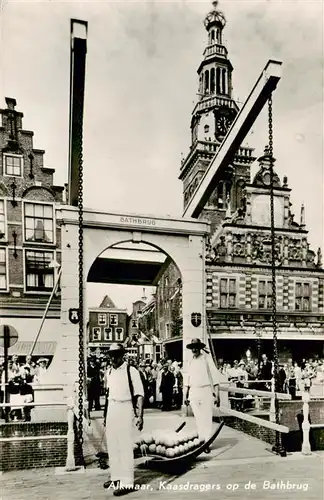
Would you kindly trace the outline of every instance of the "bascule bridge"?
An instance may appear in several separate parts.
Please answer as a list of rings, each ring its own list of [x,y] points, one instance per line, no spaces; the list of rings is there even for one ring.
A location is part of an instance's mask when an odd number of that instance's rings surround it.
[[[196,167],[190,167],[190,157],[183,166],[182,174],[188,181],[189,193],[182,218],[158,218],[150,215],[104,213],[83,208],[82,130],[87,34],[87,24],[71,20],[71,89],[69,207],[62,207],[58,215],[62,226],[62,244],[61,311],[62,327],[58,351],[53,364],[53,369],[59,365],[63,383],[70,384],[83,372],[85,353],[85,339],[86,317],[85,289],[88,281],[103,283],[103,275],[109,283],[118,265],[118,259],[107,256],[106,251],[127,243],[150,245],[154,250],[164,254],[175,263],[181,275],[182,291],[183,335],[182,339],[184,371],[187,367],[188,353],[184,346],[194,337],[199,337],[207,342],[205,267],[207,245],[210,235],[210,222],[199,218],[209,200],[215,196],[215,190],[221,182],[225,187],[223,202],[231,195],[236,199],[241,175],[230,177],[235,165],[241,165],[241,173],[251,161],[250,149],[239,150],[243,141],[263,107],[276,87],[281,75],[281,63],[269,60],[240,111],[231,97],[231,65],[227,58],[227,52],[222,43],[222,31],[225,19],[218,12],[216,6],[205,22],[210,42],[206,50],[206,57],[198,71],[200,78],[200,89],[205,92],[193,116],[193,132],[198,137],[193,142],[193,151],[201,165],[199,175],[192,178]],[[143,268],[135,256],[128,264],[128,273],[123,272],[123,266],[119,265],[120,273],[118,283],[134,283],[157,284],[163,270],[157,259],[146,266],[145,277],[143,282]],[[216,123],[216,132],[209,132],[216,140],[198,141],[201,125],[205,134],[204,122]],[[200,142],[211,146],[208,165],[200,151]],[[213,203],[212,211],[218,217],[224,217],[223,209]],[[205,94],[210,88],[214,91],[215,96]],[[244,162],[239,156],[243,154],[248,159]],[[195,182],[192,188],[189,177]]]

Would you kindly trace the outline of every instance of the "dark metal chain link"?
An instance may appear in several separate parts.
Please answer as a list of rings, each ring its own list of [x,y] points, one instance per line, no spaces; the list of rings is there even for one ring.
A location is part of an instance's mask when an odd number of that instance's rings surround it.
[[[268,102],[268,120],[269,142],[270,177],[270,210],[271,232],[271,258],[272,286],[272,316],[273,338],[273,356],[274,370],[275,392],[279,392],[279,378],[278,374],[279,370],[278,341],[277,336],[278,331],[277,326],[277,304],[276,297],[277,299],[276,288],[276,252],[275,229],[274,206],[274,170],[273,166],[274,162],[273,153],[273,118],[272,95],[271,93]],[[281,433],[276,430],[276,444],[275,448],[278,453],[281,453],[282,447]],[[276,424],[280,423],[279,401],[275,396],[275,414]]]
[[[83,121],[82,104],[83,97],[79,95],[80,99],[80,103],[78,103],[77,109],[80,110],[77,122],[76,147],[79,155],[78,182],[78,213],[79,217],[78,238],[78,256],[79,278],[79,392],[78,397],[79,415],[78,426],[79,442],[82,449],[83,441],[83,426],[84,404],[85,371],[84,350],[84,284],[83,261],[84,256],[83,241],[83,142],[82,125]]]

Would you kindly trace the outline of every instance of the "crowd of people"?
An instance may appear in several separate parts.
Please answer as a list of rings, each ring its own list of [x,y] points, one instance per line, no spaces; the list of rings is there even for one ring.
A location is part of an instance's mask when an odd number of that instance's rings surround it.
[[[183,380],[181,363],[168,359],[164,359],[156,363],[150,359],[144,360],[133,357],[129,357],[129,361],[130,365],[135,366],[139,371],[145,392],[144,399],[144,406],[147,408],[159,408],[163,411],[168,411],[181,408],[183,396]],[[109,367],[109,358],[102,355],[98,357],[95,353],[91,353],[87,361],[87,382],[88,404],[88,412],[101,410],[100,396],[104,394],[105,390],[105,376]]]
[[[8,420],[31,421],[31,411],[33,407],[29,404],[34,401],[34,392],[32,384],[36,383],[41,384],[44,382],[44,378],[47,371],[49,360],[45,358],[32,359],[31,355],[25,357],[24,361],[15,354],[8,359],[7,397],[7,401],[13,407],[0,407],[0,417]],[[0,403],[5,403],[5,368],[3,357],[0,361]]]
[[[162,359],[157,363],[150,359],[145,360],[134,357],[129,357],[129,363],[139,370],[145,393],[144,404],[146,408],[160,408],[163,412],[181,408],[183,397],[183,378],[181,362],[170,359]],[[32,406],[24,406],[24,403],[30,403],[34,401],[33,387],[29,384],[44,383],[49,361],[45,358],[32,359],[30,355],[23,358],[14,355],[8,359],[8,384],[9,402],[18,409],[8,410],[9,419],[30,421]],[[279,363],[279,392],[289,393],[293,399],[297,398],[297,393],[305,389],[310,391],[312,397],[324,397],[324,359],[305,359],[299,363],[290,358],[286,363]],[[247,387],[251,389],[271,390],[271,380],[273,376],[273,364],[264,353],[259,361],[250,357],[230,362],[219,361],[218,366],[224,381],[228,381],[235,387]],[[110,362],[108,356],[91,353],[87,361],[87,381],[88,411],[98,411],[103,409],[100,399],[105,393],[105,377]],[[4,403],[4,360],[0,358],[0,403]],[[237,393],[229,393],[232,408],[242,408],[242,395]],[[0,418],[4,418],[5,410],[0,407]]]
[[[181,408],[183,397],[183,379],[181,362],[169,359],[162,359],[157,363],[149,359],[144,360],[136,357],[130,357],[128,362],[139,370],[145,392],[144,404],[146,408],[154,407],[159,408],[163,411],[168,411]],[[318,359],[305,359],[299,363],[290,358],[286,363],[279,363],[279,392],[288,393],[295,399],[300,391],[305,389],[310,391],[312,397],[324,397],[324,360]],[[218,366],[224,382],[228,381],[235,387],[271,391],[271,381],[273,377],[273,362],[269,360],[266,354],[262,354],[260,361],[251,357],[231,362],[218,361]],[[103,355],[98,357],[93,353],[89,356],[87,369],[88,383],[88,393],[89,413],[94,409],[101,410],[100,397],[105,391],[105,374],[109,366],[109,358]],[[229,393],[231,406],[235,409],[242,409],[242,394]]]
[[[299,363],[290,358],[284,363],[278,362],[279,392],[291,394],[292,399],[296,399],[298,391],[309,390],[312,397],[324,397],[324,360],[318,359],[304,359]],[[274,363],[268,359],[267,354],[262,354],[260,361],[250,358],[240,360],[236,360],[232,363],[221,362],[219,368],[221,373],[236,387],[247,387],[250,389],[256,389],[268,391],[271,390],[271,380],[273,377]],[[231,405],[234,409],[241,405],[240,399],[243,396],[237,393],[229,399],[231,399]]]

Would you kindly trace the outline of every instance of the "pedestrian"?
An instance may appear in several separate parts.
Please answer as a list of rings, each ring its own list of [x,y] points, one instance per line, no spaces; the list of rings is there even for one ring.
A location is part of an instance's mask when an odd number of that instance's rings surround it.
[[[187,379],[185,384],[186,388],[185,404],[188,405],[190,403],[196,422],[199,438],[204,439],[206,443],[212,435],[213,431],[213,404],[219,406],[220,402],[219,391],[219,383],[220,375],[211,357],[206,355],[206,351],[202,352],[207,346],[195,337],[186,347],[192,350],[193,357],[189,365]],[[204,452],[209,453],[210,448],[206,447]]]
[[[88,403],[88,411],[90,415],[94,404],[96,412],[101,410],[100,397],[100,387],[101,389],[100,372],[101,364],[97,358],[95,353],[91,353],[90,357],[87,364],[87,381]]]
[[[175,409],[180,409],[182,405],[183,397],[183,377],[180,368],[178,368],[178,371],[175,371],[175,376],[174,395],[174,399]]]
[[[292,398],[292,400],[296,400],[296,376],[295,367],[294,367],[292,358],[289,358],[287,364],[287,379],[288,391]]]
[[[259,384],[259,390],[269,391],[271,389],[272,369],[272,365],[271,361],[269,361],[267,356],[266,354],[262,354],[259,370],[258,379],[266,382],[262,382]]]
[[[278,391],[279,393],[283,393],[285,392],[286,380],[286,372],[284,368],[284,365],[279,363],[278,376]]]
[[[172,409],[173,397],[173,390],[175,382],[175,377],[171,370],[171,365],[166,363],[163,367],[160,387],[160,391],[162,395],[162,411],[169,411]]]
[[[162,364],[160,361],[157,366],[156,388],[156,393],[155,397],[156,405],[159,409],[160,408],[162,407],[162,399],[163,401],[162,395],[160,391],[162,377],[163,369]]]
[[[108,353],[111,359],[111,368],[108,372],[106,378],[106,382],[108,394],[108,404],[106,420],[105,424],[110,471],[111,476],[110,481],[103,483],[105,488],[114,488],[114,496],[120,496],[128,493],[134,490],[134,467],[133,444],[133,417],[135,412],[136,422],[136,426],[140,432],[143,427],[143,414],[144,390],[138,370],[124,361],[125,350],[122,344],[112,343]]]
[[[46,377],[48,366],[48,359],[46,358],[40,358],[37,362],[38,367],[36,368],[35,373],[35,381],[39,383],[40,384],[45,384],[46,382]]]

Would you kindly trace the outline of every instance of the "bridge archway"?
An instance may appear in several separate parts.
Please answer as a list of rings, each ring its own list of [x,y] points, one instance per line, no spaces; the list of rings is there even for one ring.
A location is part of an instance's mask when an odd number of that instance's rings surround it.
[[[83,214],[84,240],[83,280],[84,298],[86,293],[87,278],[94,262],[107,249],[115,246],[122,242],[144,243],[152,246],[169,256],[179,269],[182,280],[183,346],[183,366],[186,373],[189,359],[189,353],[185,346],[192,338],[198,337],[207,342],[206,324],[205,291],[205,240],[209,233],[209,224],[193,219],[180,219],[145,216],[134,216],[100,212],[85,209]],[[68,311],[72,308],[78,308],[79,300],[78,256],[78,212],[75,207],[67,206],[60,209],[58,217],[62,225],[62,267],[61,290],[61,319],[62,325],[57,356],[55,364],[61,374],[63,384],[69,384],[78,378],[78,325],[71,323]],[[201,324],[195,327],[191,322],[191,313],[201,313]],[[84,324],[86,321],[86,311],[88,305],[84,302]]]

